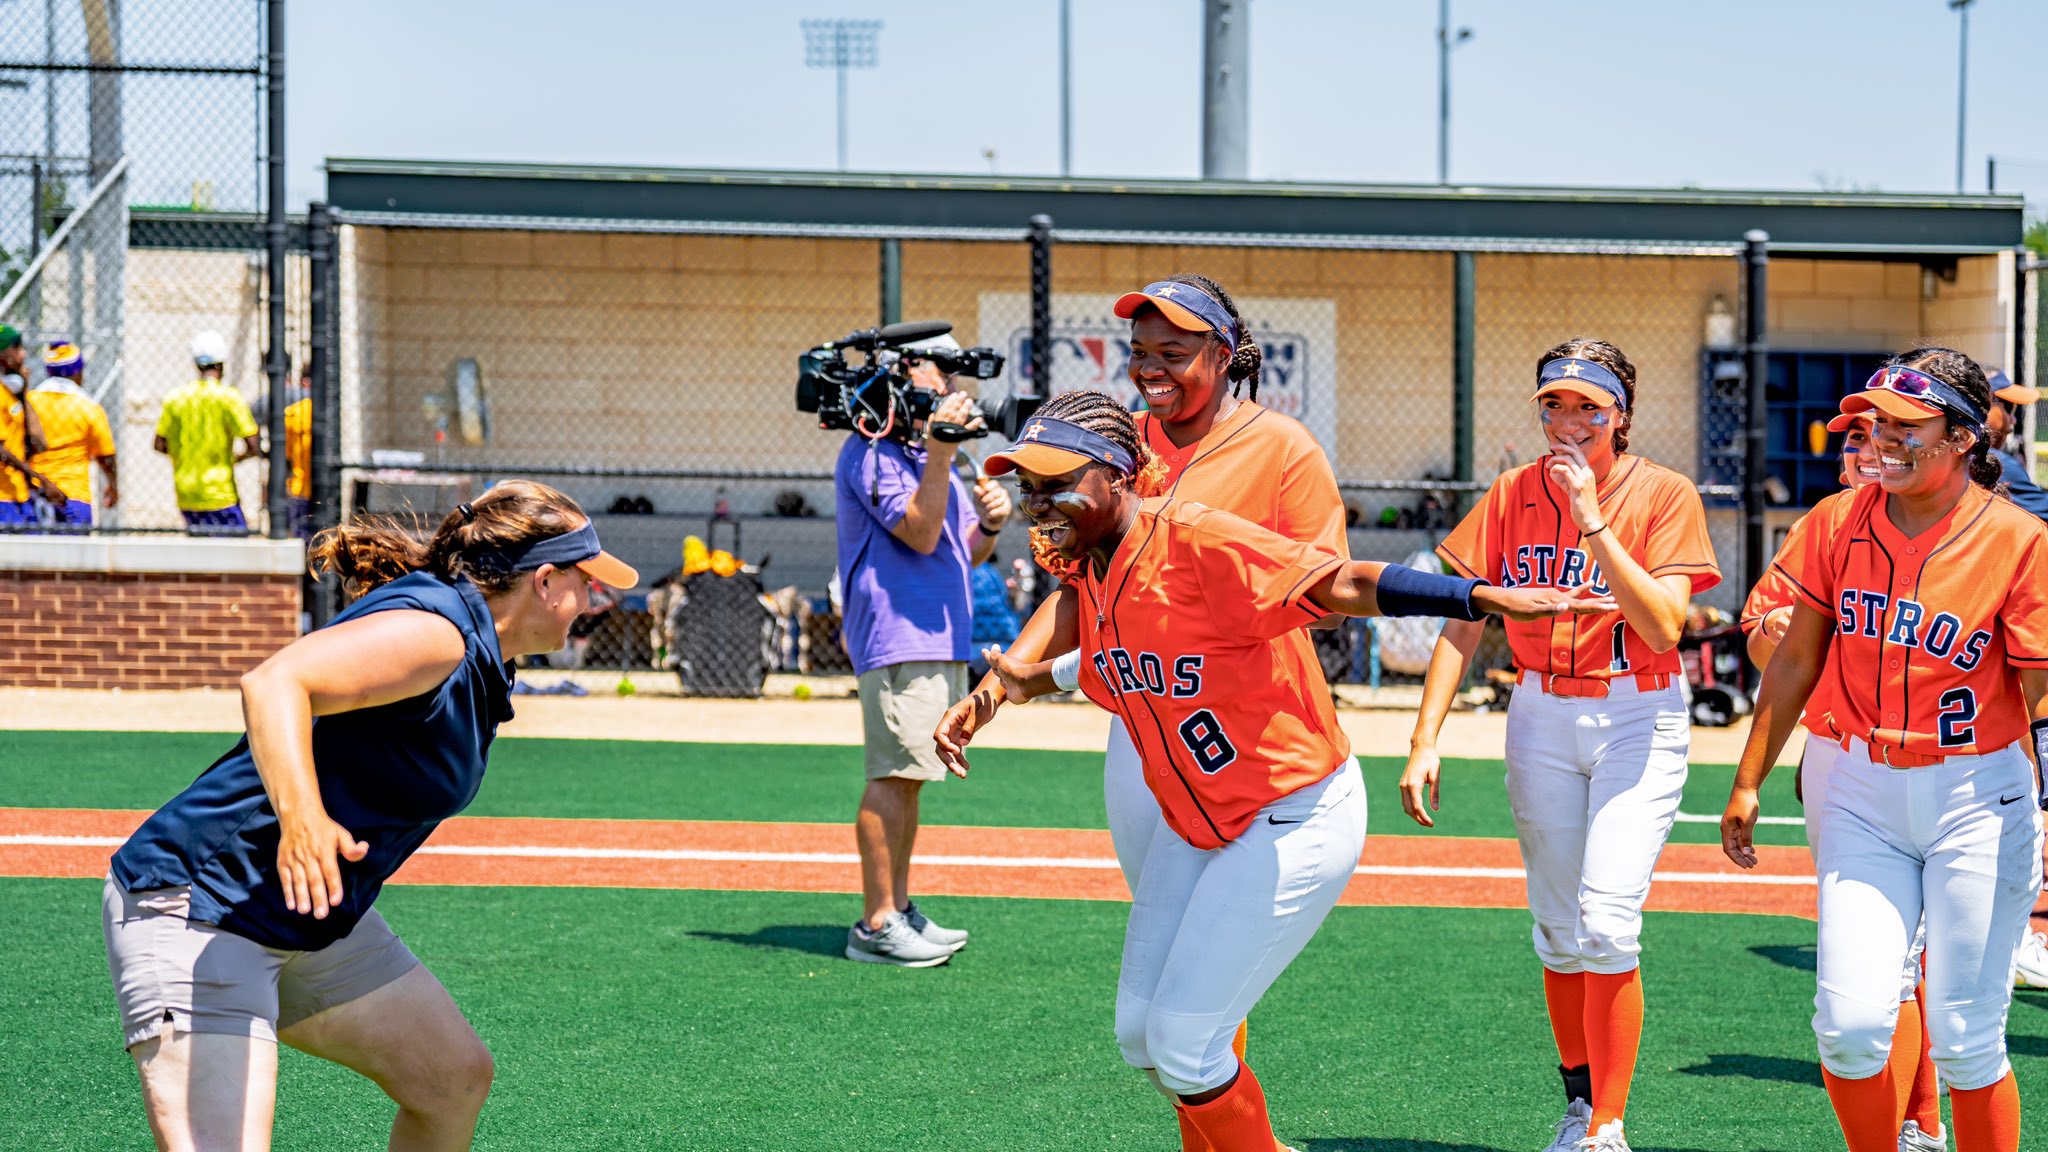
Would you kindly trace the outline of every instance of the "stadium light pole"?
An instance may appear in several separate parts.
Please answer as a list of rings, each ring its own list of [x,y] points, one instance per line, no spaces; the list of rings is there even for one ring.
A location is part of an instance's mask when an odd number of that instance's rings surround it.
[[[1072,91],[1070,42],[1071,20],[1070,0],[1059,0],[1060,160],[1060,173],[1062,177],[1071,176],[1071,103]]]
[[[1970,7],[1974,0],[1948,0],[1948,8],[1959,13],[1959,53],[1955,176],[1955,189],[1958,194],[1964,192],[1964,160],[1965,154],[1967,75],[1969,26],[1968,20]]]
[[[856,68],[875,68],[878,62],[877,43],[883,21],[854,19],[808,19],[801,21],[806,47],[806,66],[814,69],[829,68],[836,70],[837,90],[837,166],[842,172],[848,168],[847,139],[847,71]]]
[[[1448,184],[1448,159],[1450,112],[1450,59],[1452,49],[1470,40],[1474,34],[1470,27],[1461,27],[1452,32],[1450,17],[1450,0],[1439,0],[1439,22],[1437,32],[1439,43],[1439,112],[1437,166],[1437,183]]]

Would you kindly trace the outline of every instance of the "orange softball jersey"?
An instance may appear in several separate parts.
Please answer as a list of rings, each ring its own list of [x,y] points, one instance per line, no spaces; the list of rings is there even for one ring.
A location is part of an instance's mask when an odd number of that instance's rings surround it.
[[[1792,524],[1779,551],[1743,604],[1739,625],[1745,636],[1761,626],[1764,617],[1775,609],[1792,605],[1797,597],[1793,579],[1803,570],[1804,556],[1813,516],[1811,512]],[[1810,697],[1800,723],[1811,732],[1839,740],[1840,733],[1832,721],[1832,669],[1834,654],[1831,646],[1820,677]]]
[[[1321,614],[1305,593],[1342,560],[1234,515],[1188,501],[1162,497],[1147,499],[1102,577],[1086,572],[1069,583],[1080,595],[1081,688],[1093,702],[1123,718],[1145,767],[1145,778],[1172,830],[1197,848],[1214,849],[1238,837],[1266,804],[1326,777],[1351,756],[1310,638],[1301,630]]]
[[[1145,412],[1135,417],[1140,437],[1168,466],[1171,496],[1227,511],[1293,539],[1306,542],[1339,557],[1349,558],[1344,506],[1325,452],[1310,432],[1297,421],[1245,400],[1196,443],[1179,448],[1166,436],[1164,426]]]
[[[1795,589],[1800,602],[1834,621],[1833,666],[1824,674],[1832,683],[1834,720],[1842,731],[1880,748],[1895,748],[1919,755],[1968,755],[2000,749],[2026,736],[2030,719],[2017,681],[2019,668],[2048,668],[2048,527],[2030,514],[1972,484],[1949,515],[1918,537],[1906,538],[1885,514],[1885,493],[1879,485],[1836,494],[1815,507],[1800,566],[1773,565]]]
[[[1607,588],[1569,515],[1566,493],[1548,479],[1548,456],[1500,475],[1482,500],[1439,546],[1436,553],[1458,573],[1506,587],[1535,585],[1569,588],[1589,583],[1600,593]],[[1616,542],[1653,577],[1686,574],[1696,595],[1721,581],[1698,492],[1689,479],[1640,457],[1623,455],[1596,491],[1602,516]],[[1561,617],[1551,621],[1505,623],[1517,668],[1561,676],[1596,679],[1680,671],[1678,651],[1655,652],[1627,627],[1619,610],[1598,615]]]

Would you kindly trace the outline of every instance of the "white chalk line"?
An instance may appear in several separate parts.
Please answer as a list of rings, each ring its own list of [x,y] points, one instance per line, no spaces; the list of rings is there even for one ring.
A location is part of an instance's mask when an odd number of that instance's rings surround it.
[[[1681,823],[1708,824],[1719,825],[1721,816],[1681,812],[1675,815],[1676,822]],[[1756,823],[1760,825],[1791,826],[1803,827],[1805,823],[1803,817],[1786,817],[1758,816]]]
[[[765,852],[697,849],[634,849],[593,847],[428,845],[418,850],[419,855],[498,859],[628,860],[733,863],[858,865],[856,853]],[[1119,869],[1118,860],[1109,858],[920,855],[917,862],[934,867],[1107,870]],[[1527,874],[1520,868],[1359,865],[1353,875],[1412,878],[1525,880]],[[1653,872],[1652,882],[1792,886],[1815,886],[1815,877],[1727,873]],[[0,846],[117,847],[126,840],[114,837],[43,835],[0,835]]]

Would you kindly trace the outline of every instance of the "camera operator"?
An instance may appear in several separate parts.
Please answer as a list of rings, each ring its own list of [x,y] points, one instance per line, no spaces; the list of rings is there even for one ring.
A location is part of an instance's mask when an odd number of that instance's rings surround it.
[[[912,903],[907,886],[923,784],[946,776],[929,735],[946,711],[965,696],[971,645],[970,570],[993,552],[998,534],[1011,513],[1011,500],[1002,485],[983,477],[970,486],[954,472],[960,444],[923,436],[928,424],[949,423],[977,429],[983,421],[969,393],[952,391],[952,379],[917,353],[960,347],[947,335],[903,347],[911,385],[937,394],[929,421],[915,421],[900,442],[884,433],[849,435],[835,466],[839,573],[844,593],[843,641],[858,677],[864,724],[866,783],[856,822],[866,913],[850,930],[845,951],[849,959],[914,967],[940,965],[965,944],[968,933],[935,925]]]

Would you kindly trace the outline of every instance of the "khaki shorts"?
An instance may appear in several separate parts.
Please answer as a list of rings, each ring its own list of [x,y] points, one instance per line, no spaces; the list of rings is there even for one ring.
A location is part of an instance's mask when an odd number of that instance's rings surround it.
[[[857,677],[864,724],[866,777],[870,780],[892,778],[928,781],[942,780],[947,773],[937,754],[933,733],[949,708],[967,695],[967,671],[964,661],[913,661],[874,668]]]
[[[127,1048],[172,1030],[234,1034],[275,1042],[279,1031],[325,1010],[355,1000],[405,975],[420,963],[373,908],[344,939],[315,952],[272,949],[216,926],[187,919],[189,889],[181,887],[130,893],[108,878],[103,893],[103,922],[110,969]]]

